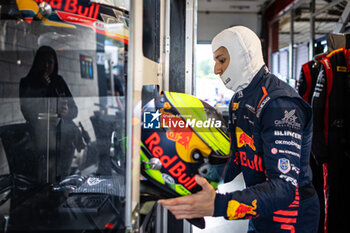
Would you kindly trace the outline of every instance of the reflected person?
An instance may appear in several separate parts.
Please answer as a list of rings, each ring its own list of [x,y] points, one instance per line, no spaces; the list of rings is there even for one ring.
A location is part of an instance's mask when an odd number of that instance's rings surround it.
[[[48,46],[42,46],[37,51],[31,68],[27,76],[21,79],[19,91],[20,99],[20,105],[22,113],[25,119],[30,126],[32,130],[36,131],[40,130],[40,134],[47,136],[45,133],[48,125],[40,124],[40,116],[50,117],[51,127],[54,129],[56,137],[56,145],[55,152],[56,158],[54,166],[56,171],[56,179],[60,179],[70,174],[69,173],[75,149],[77,146],[81,147],[81,134],[78,128],[72,120],[77,117],[78,109],[70,91],[65,81],[58,73],[58,65],[57,56],[55,50]],[[46,114],[51,113],[51,116]]]
[[[125,64],[124,59],[125,54],[122,48],[120,48],[120,51],[118,57],[118,62],[116,66],[114,66],[115,70],[116,70],[116,74],[113,75],[114,83],[114,89],[117,103],[121,110],[124,110],[124,102],[126,82],[125,77]]]

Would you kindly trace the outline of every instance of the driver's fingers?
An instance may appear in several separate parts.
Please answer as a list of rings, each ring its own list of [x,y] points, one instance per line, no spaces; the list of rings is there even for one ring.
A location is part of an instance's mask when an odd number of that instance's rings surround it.
[[[177,197],[179,198],[163,199],[158,201],[159,204],[170,206],[171,205],[182,205],[189,204],[193,203],[194,199],[193,195],[187,195],[189,196]]]
[[[184,212],[188,212],[193,210],[194,208],[192,206],[188,205],[181,205],[167,206],[165,205],[163,206],[171,211]]]

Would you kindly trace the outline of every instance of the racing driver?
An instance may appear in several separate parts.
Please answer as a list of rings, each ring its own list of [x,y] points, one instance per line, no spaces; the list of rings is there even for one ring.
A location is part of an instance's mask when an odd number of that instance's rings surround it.
[[[232,159],[228,162],[225,177],[225,183],[233,179],[242,171],[247,189],[224,194],[217,194],[204,177],[196,176],[196,181],[203,189],[197,193],[192,195],[159,201],[162,205],[170,210],[177,219],[192,218],[207,216],[223,216],[228,220],[245,219],[251,219],[249,226],[249,232],[262,233],[312,233],[317,232],[319,213],[319,204],[317,195],[311,182],[312,178],[309,162],[312,136],[312,113],[311,108],[297,93],[293,88],[270,73],[264,63],[260,40],[254,32],[244,26],[234,26],[221,32],[212,40],[212,47],[215,63],[214,72],[219,75],[225,86],[235,92],[229,106]]]

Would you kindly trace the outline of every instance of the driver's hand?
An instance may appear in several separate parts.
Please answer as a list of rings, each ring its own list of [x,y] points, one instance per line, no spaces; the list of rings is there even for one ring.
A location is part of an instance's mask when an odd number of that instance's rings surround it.
[[[158,202],[166,208],[169,209],[176,218],[177,219],[189,219],[202,217],[207,216],[212,216],[214,212],[214,203],[216,195],[214,188],[210,185],[206,179],[196,174],[195,178],[196,182],[202,187],[202,190],[194,194],[186,196],[176,198],[159,200]]]

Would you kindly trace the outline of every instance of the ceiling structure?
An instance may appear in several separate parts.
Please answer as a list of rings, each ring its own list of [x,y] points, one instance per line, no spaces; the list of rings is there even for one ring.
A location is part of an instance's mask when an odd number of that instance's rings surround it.
[[[235,13],[233,12],[242,13],[256,13],[260,12],[262,8],[266,7],[270,2],[273,2],[273,0],[198,0],[198,12],[217,13]]]
[[[341,1],[337,0],[333,1],[317,0],[315,7],[315,12],[320,13],[315,16],[315,39],[323,38],[328,34],[333,32],[336,27],[348,1]],[[295,10],[294,21],[294,44],[308,43],[310,39],[310,35],[311,27],[310,23],[311,15],[310,1],[305,1]],[[284,48],[289,46],[291,39],[290,40],[291,18],[291,14],[287,12],[279,21],[279,49]]]
[[[211,13],[224,14],[233,13],[253,13],[260,14],[275,1],[282,1],[280,0],[198,0],[198,12],[210,14]],[[324,11],[315,17],[315,39],[323,37],[327,34],[333,32],[343,12],[348,1],[336,0],[315,0],[315,12]],[[310,39],[310,23],[311,13],[310,6],[311,0],[296,0],[295,3],[300,3],[298,8],[295,10],[294,23],[294,44],[307,43]],[[290,42],[291,14],[287,13],[279,19],[279,48],[284,48],[289,46]]]

